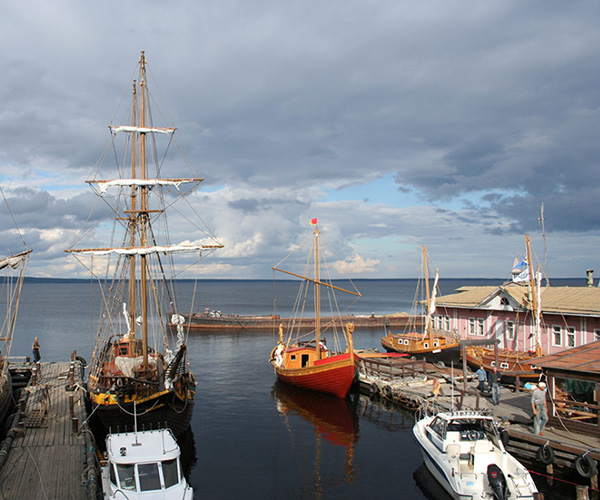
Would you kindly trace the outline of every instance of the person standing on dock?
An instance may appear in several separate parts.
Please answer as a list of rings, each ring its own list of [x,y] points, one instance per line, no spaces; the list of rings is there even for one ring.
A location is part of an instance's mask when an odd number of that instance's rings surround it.
[[[34,363],[35,363],[39,362],[41,358],[40,353],[40,347],[38,339],[38,337],[35,337],[32,345],[33,359]]]
[[[543,435],[542,431],[548,420],[546,401],[546,385],[544,382],[540,382],[532,393],[531,402],[534,415],[534,421],[533,423],[534,427],[533,432],[537,435]]]
[[[492,401],[493,405],[499,404],[500,398],[500,387],[499,383],[501,375],[498,371],[496,366],[494,366],[493,370],[490,374],[488,380],[491,386],[492,397]]]
[[[478,384],[477,389],[482,393],[483,393],[485,389],[485,385],[487,381],[487,375],[482,365],[475,373],[475,375],[478,381]]]

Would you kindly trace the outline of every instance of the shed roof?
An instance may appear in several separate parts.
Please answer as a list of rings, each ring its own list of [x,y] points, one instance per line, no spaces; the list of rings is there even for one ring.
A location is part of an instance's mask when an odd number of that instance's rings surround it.
[[[594,316],[600,316],[600,288],[596,287],[542,287],[540,291],[542,313],[549,313]],[[480,307],[489,301],[494,296],[498,294],[505,294],[510,296],[525,309],[530,309],[528,287],[521,285],[511,283],[499,286],[467,286],[457,289],[457,293],[438,297],[436,303],[438,307],[476,308]]]
[[[541,368],[574,372],[583,372],[587,374],[600,375],[600,341],[562,351],[557,353],[544,356],[530,361],[530,364]]]

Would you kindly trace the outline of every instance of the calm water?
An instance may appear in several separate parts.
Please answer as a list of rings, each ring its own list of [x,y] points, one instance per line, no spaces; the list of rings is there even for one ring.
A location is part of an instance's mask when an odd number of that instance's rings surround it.
[[[242,333],[194,334],[187,339],[190,362],[198,383],[188,454],[189,478],[198,498],[213,499],[350,499],[393,498],[402,499],[447,498],[422,466],[420,454],[411,432],[413,421],[411,414],[372,402],[354,393],[346,400],[293,390],[278,383],[267,360],[276,338],[272,332],[246,332]],[[40,338],[43,361],[66,361],[73,350],[89,360],[95,338],[90,325],[90,305],[96,302],[97,293],[85,282],[25,283],[12,352],[12,356],[29,355],[33,336]],[[201,283],[193,306],[201,311],[206,307],[228,313],[255,314],[273,312],[275,295],[278,314],[289,314],[298,286],[292,282],[247,281],[206,281]],[[410,311],[416,284],[414,280],[367,280],[354,282],[364,295],[349,311],[355,313],[385,313]],[[360,348],[379,348],[382,331],[355,331],[355,347]],[[442,291],[447,294],[468,281],[443,280]],[[185,283],[179,289],[190,304],[193,284]],[[475,284],[500,284],[499,280],[477,280]],[[546,498],[570,498],[556,493],[546,492]]]

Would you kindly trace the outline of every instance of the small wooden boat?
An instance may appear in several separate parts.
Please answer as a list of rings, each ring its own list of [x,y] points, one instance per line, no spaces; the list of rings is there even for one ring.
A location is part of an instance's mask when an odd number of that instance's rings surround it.
[[[417,293],[421,290],[425,293],[424,301],[427,308],[423,326],[412,323],[403,333],[389,334],[381,338],[381,345],[389,352],[395,352],[404,353],[419,358],[425,358],[431,362],[458,363],[460,359],[460,349],[458,337],[452,333],[434,329],[433,320],[436,309],[435,305],[439,275],[437,269],[432,289],[430,289],[428,270],[427,252],[425,246],[422,247],[424,277],[419,283]],[[410,318],[418,318],[423,317],[416,314],[411,314]]]
[[[106,459],[101,462],[101,476],[104,500],[119,500],[125,498],[130,500],[153,499],[159,500],[174,499],[189,500],[193,499],[193,491],[184,476],[180,459],[180,449],[170,429],[108,434],[106,440]]]
[[[539,379],[539,374],[529,362],[533,359],[543,355],[541,347],[540,335],[541,331],[541,307],[540,284],[541,278],[538,272],[534,273],[532,267],[528,264],[527,272],[519,270],[527,278],[530,291],[530,306],[535,327],[535,348],[530,351],[523,351],[508,349],[498,349],[498,355],[497,359],[493,348],[477,346],[467,346],[465,355],[468,365],[475,369],[482,367],[489,372],[497,366],[503,382],[514,382],[517,374],[523,382],[531,381]],[[529,236],[525,234],[527,263],[532,263],[531,246]]]
[[[110,246],[100,249],[94,239],[87,248],[70,248],[66,250],[78,259],[97,281],[101,289],[102,304],[97,323],[97,337],[89,371],[89,395],[93,413],[108,431],[133,430],[133,406],[137,404],[139,423],[146,429],[167,426],[179,437],[187,428],[192,415],[196,383],[187,358],[186,340],[178,305],[177,280],[184,265],[186,270],[197,265],[207,252],[221,247],[208,230],[192,234],[188,227],[203,228],[199,218],[190,225],[195,214],[187,214],[184,219],[184,230],[173,236],[174,219],[167,220],[168,211],[197,188],[203,179],[193,176],[182,178],[164,178],[162,174],[168,167],[164,161],[167,151],[158,156],[159,146],[163,144],[168,149],[177,128],[154,126],[146,58],[143,51],[138,64],[138,80],[132,81],[132,101],[125,118],[130,124],[111,126],[111,148],[122,142],[123,155],[114,155],[118,163],[110,172],[110,177],[97,178],[99,167],[88,181],[96,195],[111,208],[113,226],[110,231],[105,228],[106,214],[90,216],[88,222],[91,226],[81,231],[81,238],[110,237]],[[167,311],[173,311],[171,321],[178,326],[175,331],[167,330]]]
[[[353,348],[353,337],[354,325],[350,323],[343,326],[340,321],[332,320],[322,326],[320,312],[321,305],[320,289],[325,287],[328,291],[339,290],[361,297],[360,292],[345,290],[320,279],[320,267],[321,257],[319,246],[320,233],[315,218],[314,222],[313,241],[311,253],[312,258],[307,266],[307,275],[314,270],[314,277],[296,274],[280,269],[276,266],[272,269],[303,279],[303,285],[314,284],[315,328],[313,332],[300,331],[294,319],[288,326],[287,338],[284,338],[284,327],[280,324],[278,345],[272,350],[270,360],[277,377],[284,382],[301,388],[333,394],[340,397],[346,397],[355,378],[356,365],[358,361]],[[305,305],[307,287],[301,286],[296,303],[298,307],[296,317],[300,317]],[[323,335],[327,331],[333,334],[335,347],[331,350],[327,347]],[[342,351],[339,339],[343,332],[348,347]],[[328,304],[336,304],[335,300],[330,300]]]
[[[414,435],[421,448],[425,466],[450,495],[456,500],[481,498],[505,500],[533,500],[537,489],[527,469],[504,449],[498,428],[492,416],[481,412],[469,411],[442,412],[434,416],[429,416],[419,419],[413,428]]]

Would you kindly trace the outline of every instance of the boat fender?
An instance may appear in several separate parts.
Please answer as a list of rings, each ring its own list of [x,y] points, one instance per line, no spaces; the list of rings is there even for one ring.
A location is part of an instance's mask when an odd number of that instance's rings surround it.
[[[119,389],[120,388],[123,386],[123,380],[120,376],[119,378],[116,378],[116,385]]]
[[[591,478],[596,474],[597,470],[597,464],[595,460],[586,453],[577,457],[574,462],[575,468],[580,475],[584,478]]]
[[[487,476],[489,484],[493,491],[494,497],[499,500],[505,500],[507,496],[506,493],[507,488],[507,484],[506,479],[501,469],[497,465],[492,463],[488,465],[487,470]]]
[[[387,385],[386,385],[384,386],[383,387],[383,393],[385,397],[390,398],[392,397],[392,393],[391,386]]]
[[[76,358],[75,359],[81,363],[83,368],[87,367],[87,361],[81,356],[76,356]]]
[[[506,447],[508,444],[510,440],[510,435],[507,429],[502,429],[500,433],[501,440],[504,447]]]
[[[555,454],[553,449],[547,442],[537,450],[536,455],[537,459],[544,465],[550,465],[554,462],[555,458]]]
[[[370,387],[370,393],[371,397],[375,397],[379,394],[380,390],[380,389],[377,383],[375,382],[373,382]]]

